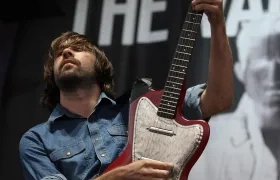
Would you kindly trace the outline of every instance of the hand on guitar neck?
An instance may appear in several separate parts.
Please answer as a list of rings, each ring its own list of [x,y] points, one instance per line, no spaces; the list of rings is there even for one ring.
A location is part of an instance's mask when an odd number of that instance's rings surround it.
[[[169,163],[162,162],[153,160],[141,160],[134,162],[127,165],[116,168],[113,170],[106,173],[95,179],[96,180],[145,180],[149,179],[150,180],[164,180],[169,178],[171,174],[172,168],[173,170],[173,165]]]
[[[192,3],[193,9],[199,12],[203,12],[202,11],[207,15],[209,22],[211,25],[215,25],[224,24],[224,18],[223,9],[223,5],[222,0],[193,0]]]

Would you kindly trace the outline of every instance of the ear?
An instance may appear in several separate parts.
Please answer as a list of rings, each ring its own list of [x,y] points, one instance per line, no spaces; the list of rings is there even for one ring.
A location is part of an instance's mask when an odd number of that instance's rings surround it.
[[[244,76],[245,70],[244,72],[240,62],[236,62],[234,65],[234,69],[233,69],[236,76],[238,80],[242,83],[244,83]]]

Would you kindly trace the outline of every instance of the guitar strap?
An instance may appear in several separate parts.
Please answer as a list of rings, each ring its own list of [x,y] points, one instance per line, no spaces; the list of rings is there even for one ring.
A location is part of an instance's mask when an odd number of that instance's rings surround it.
[[[141,96],[145,93],[152,89],[152,79],[146,78],[136,78],[132,87],[133,88],[131,88],[123,94],[117,98],[116,99],[116,103],[119,104],[126,104],[128,99],[130,103],[134,101],[136,99]]]
[[[141,96],[145,93],[152,89],[152,79],[146,78],[137,78],[135,81],[131,91],[130,100],[130,102],[134,101],[136,99]]]

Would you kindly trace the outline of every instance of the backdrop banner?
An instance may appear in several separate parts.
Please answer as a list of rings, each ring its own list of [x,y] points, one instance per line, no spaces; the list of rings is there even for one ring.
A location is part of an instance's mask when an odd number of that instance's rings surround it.
[[[7,42],[7,46],[1,46],[0,52],[6,52],[1,55],[0,68],[3,75],[0,80],[2,100],[1,107],[1,179],[22,179],[21,167],[18,157],[18,143],[22,134],[34,125],[44,122],[48,119],[49,113],[40,107],[39,100],[44,88],[42,81],[43,73],[43,61],[52,40],[63,32],[73,30],[88,35],[105,53],[115,68],[116,96],[120,95],[130,88],[137,77],[153,79],[153,89],[162,89],[164,85],[183,22],[191,0],[64,0],[60,0],[55,6],[60,7],[59,14],[48,17],[27,20],[22,23],[14,20],[13,25],[1,23],[1,27],[12,30],[10,34],[3,30],[1,36]],[[189,180],[277,180],[279,172],[280,148],[280,99],[280,0],[223,0],[227,34],[229,38],[234,60],[234,83],[235,93],[233,106],[229,110],[211,117],[210,121],[211,133],[209,141],[204,152],[193,168],[190,173]],[[207,82],[208,66],[210,52],[211,30],[206,16],[204,13],[191,61],[188,67],[187,86]],[[13,173],[6,171],[12,169]]]

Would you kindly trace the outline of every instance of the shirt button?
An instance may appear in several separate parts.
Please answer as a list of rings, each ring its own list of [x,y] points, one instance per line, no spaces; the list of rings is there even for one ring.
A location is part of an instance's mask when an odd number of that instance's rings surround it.
[[[72,153],[69,152],[67,152],[66,155],[68,156]]]
[[[101,154],[101,157],[104,157],[105,155],[106,154]]]

